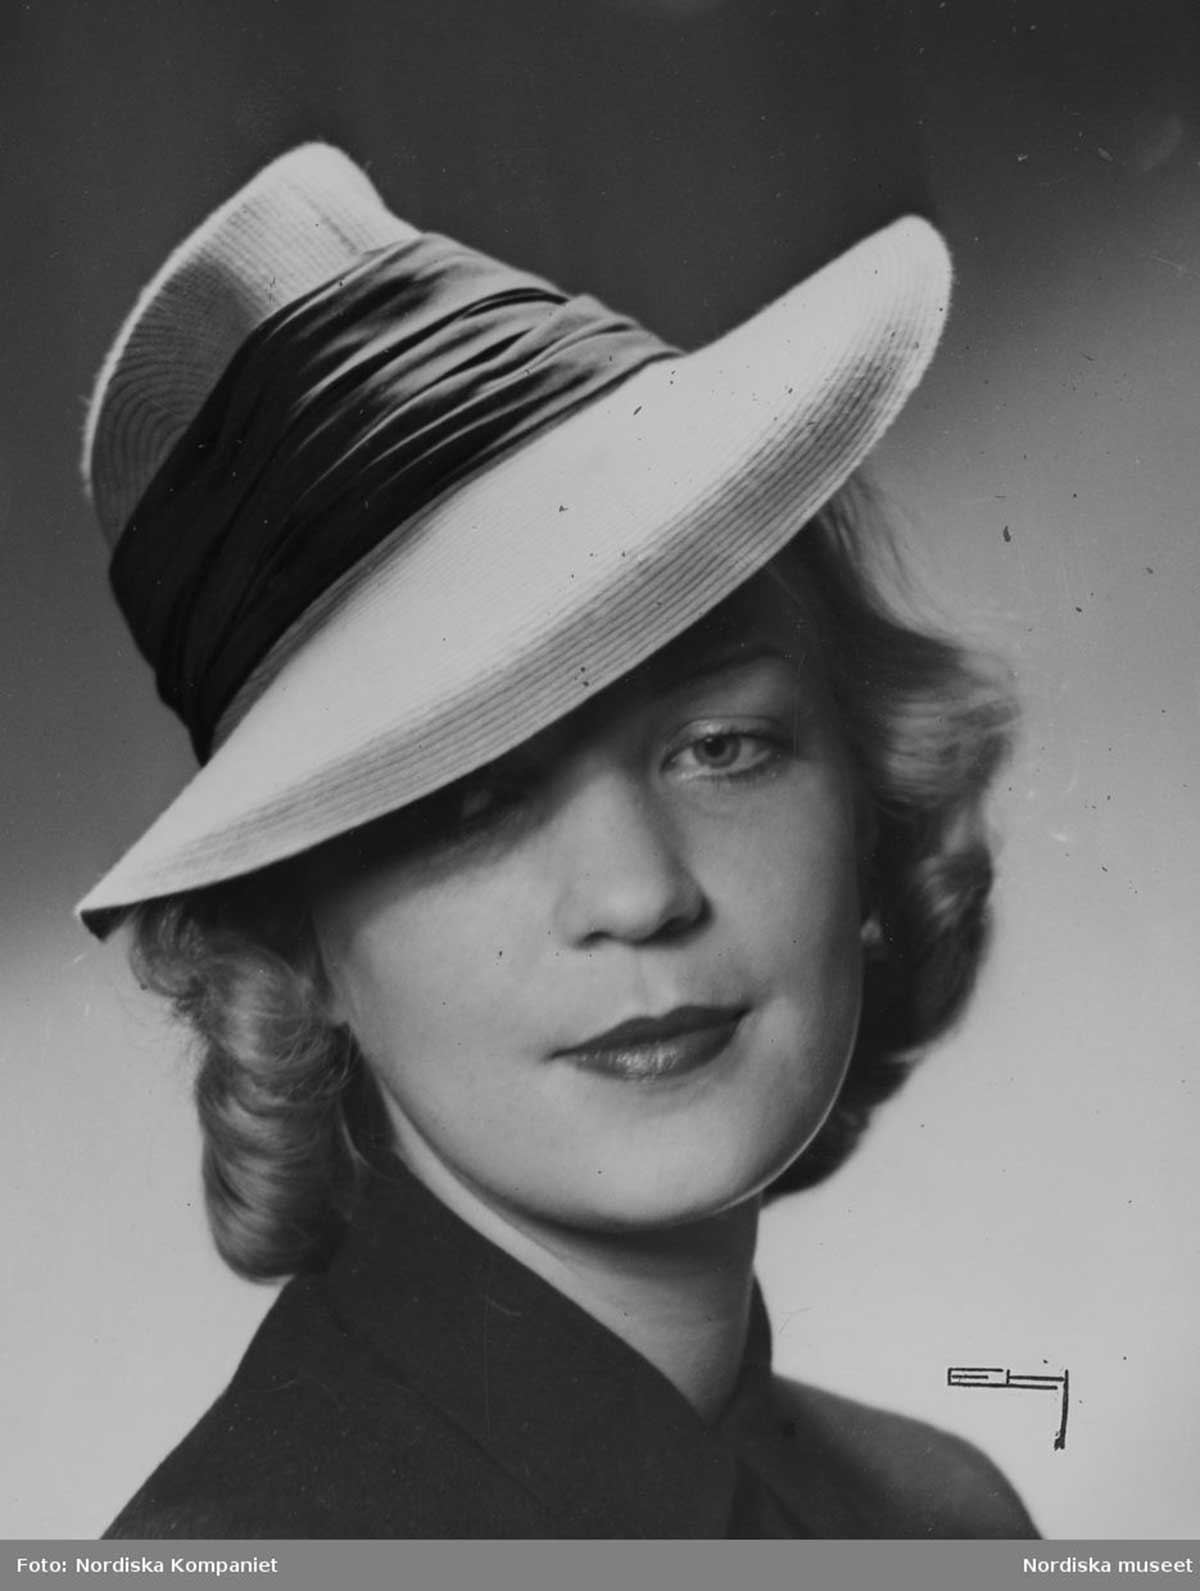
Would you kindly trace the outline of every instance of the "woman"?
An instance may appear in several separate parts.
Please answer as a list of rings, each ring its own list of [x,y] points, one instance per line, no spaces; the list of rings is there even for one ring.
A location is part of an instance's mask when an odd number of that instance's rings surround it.
[[[949,269],[937,234],[910,219],[869,240],[710,348],[684,358],[609,310],[397,221],[345,156],[309,145],[269,166],[183,244],[143,294],[102,370],[89,421],[84,473],[113,550],[112,584],[166,699],[188,725],[203,769],[80,907],[97,933],[131,919],[136,967],[195,1029],[208,1213],[221,1254],[245,1276],[291,1276],[227,1390],[109,1531],[127,1537],[1023,1536],[1033,1529],[1013,1490],[980,1453],[932,1428],[775,1377],[752,1257],[762,1198],[819,1180],[845,1158],[874,1106],[964,1005],[984,944],[990,863],[979,810],[1012,717],[1006,689],[966,653],[891,616],[868,574],[869,507],[851,478],[926,367],[946,305]]]

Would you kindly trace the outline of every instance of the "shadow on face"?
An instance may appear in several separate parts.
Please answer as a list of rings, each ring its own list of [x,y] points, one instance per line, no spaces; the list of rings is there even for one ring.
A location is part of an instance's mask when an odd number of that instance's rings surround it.
[[[805,1147],[833,1105],[853,1042],[859,1004],[859,856],[854,792],[846,754],[801,602],[767,573],[592,703],[433,798],[322,849],[308,871],[315,926],[339,1018],[352,1029],[386,1096],[402,1154],[433,1185],[447,1178],[529,1218],[603,1227],[668,1224],[719,1211],[755,1194]]]

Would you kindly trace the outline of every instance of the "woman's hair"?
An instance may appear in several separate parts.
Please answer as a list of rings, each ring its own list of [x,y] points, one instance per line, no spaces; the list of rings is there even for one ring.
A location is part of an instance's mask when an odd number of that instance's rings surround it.
[[[983,806],[992,782],[1010,752],[1018,710],[1010,670],[991,654],[950,639],[900,611],[909,604],[906,578],[893,534],[873,490],[859,478],[832,500],[771,567],[784,586],[796,575],[805,611],[814,618],[823,666],[853,765],[871,834],[861,878],[865,909],[862,1016],[848,1072],[833,1111],[812,1143],[767,1191],[770,1198],[820,1183],[848,1159],[877,1105],[895,1092],[928,1045],[948,1031],[967,1004],[988,945],[994,862]]]
[[[847,1077],[831,1115],[811,1145],[768,1191],[769,1197],[816,1184],[847,1160],[877,1104],[894,1092],[924,1049],[951,1026],[967,1002],[987,945],[992,862],[982,803],[1009,746],[1016,709],[1008,673],[994,661],[909,620],[884,588],[886,573],[899,574],[893,541],[871,492],[856,482],[825,507],[770,566],[775,579],[795,589],[817,632],[825,672],[854,766],[871,842],[864,866],[864,1012]],[[387,1114],[377,1085],[351,1033],[328,1019],[328,991],[296,868],[284,864],[229,883],[144,904],[133,911],[132,963],[140,982],[168,999],[198,1041],[199,1064],[195,1092],[203,1136],[203,1173],[208,1216],[219,1252],[236,1272],[264,1280],[319,1266],[337,1240],[371,1166],[391,1145]]]

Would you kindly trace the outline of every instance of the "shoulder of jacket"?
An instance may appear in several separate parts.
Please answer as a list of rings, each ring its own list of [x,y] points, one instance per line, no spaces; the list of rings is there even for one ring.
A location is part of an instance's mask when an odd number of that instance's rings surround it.
[[[777,1378],[780,1400],[791,1416],[821,1440],[870,1492],[882,1517],[897,1535],[952,1539],[1036,1539],[1037,1531],[1016,1490],[995,1463],[969,1441],[917,1419],[802,1383]]]
[[[292,1285],[272,1307],[225,1390],[152,1474],[105,1532],[107,1539],[348,1538],[352,1537],[431,1538],[474,1534],[472,1520],[495,1536],[546,1533],[535,1499],[455,1422],[346,1335],[321,1305],[320,1292]]]

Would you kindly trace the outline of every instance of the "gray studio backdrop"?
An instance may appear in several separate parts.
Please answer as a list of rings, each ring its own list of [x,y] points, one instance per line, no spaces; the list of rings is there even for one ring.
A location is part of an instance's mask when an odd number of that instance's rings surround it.
[[[960,283],[944,356],[882,452],[879,469],[916,548],[919,573],[943,609],[1013,655],[1027,707],[1026,734],[995,811],[1003,836],[996,950],[969,1020],[926,1064],[842,1175],[769,1215],[762,1264],[783,1369],[962,1430],[1009,1469],[1048,1536],[1184,1536],[1199,1533],[1197,1161],[1197,449],[1200,406],[1200,80],[1191,5],[986,4],[632,0],[35,0],[0,17],[5,378],[0,388],[0,882],[0,1049],[4,1067],[0,1535],[92,1536],[218,1390],[271,1295],[223,1275],[203,1232],[186,1056],[126,974],[120,949],[94,946],[72,920],[70,906],[187,776],[190,759],[108,601],[101,548],[75,484],[83,400],[110,333],[169,246],[264,159],[306,136],[338,140],[366,164],[400,212],[621,305],[684,345],[711,338],[858,234],[913,203],[934,211],[956,250]],[[1054,1395],[946,1386],[948,1365],[1072,1376],[1068,1445],[1053,1452]]]

